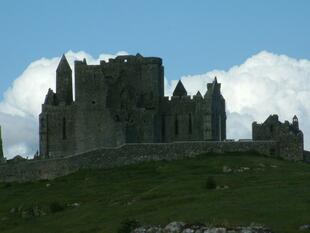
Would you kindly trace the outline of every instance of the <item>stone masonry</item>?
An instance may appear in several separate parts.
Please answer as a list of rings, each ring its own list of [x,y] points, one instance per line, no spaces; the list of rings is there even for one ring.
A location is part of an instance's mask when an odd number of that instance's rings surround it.
[[[103,148],[62,158],[55,158],[39,160],[13,161],[9,160],[7,164],[0,165],[0,182],[22,182],[46,179],[52,179],[72,173],[82,169],[102,169],[125,166],[131,164],[135,164],[148,161],[171,160],[178,160],[188,158],[193,158],[199,155],[206,156],[212,156],[213,153],[226,153],[237,152],[236,154],[240,154],[240,152],[248,152],[250,151],[267,156],[275,156],[270,154],[271,150],[277,148],[277,142],[271,141],[249,141],[243,142],[221,141],[199,141],[185,142],[163,143],[132,143],[113,148]],[[256,153],[248,153],[253,155]],[[235,155],[232,153],[231,156]]]
[[[192,99],[188,94],[180,80],[170,99],[164,96],[164,69],[161,58],[153,57],[144,57],[139,54],[135,56],[119,56],[114,59],[110,59],[109,62],[101,61],[99,65],[88,65],[85,59],[81,61],[75,61],[75,100],[73,100],[72,71],[67,59],[63,56],[56,71],[56,93],[49,89],[44,102],[40,116],[40,158],[51,158],[64,157],[103,147],[114,147],[129,143],[156,143],[180,141],[202,141],[206,140],[221,141],[226,139],[226,124],[225,101],[220,91],[221,85],[215,78],[214,82],[207,85],[207,92],[203,97],[199,91]]]
[[[277,148],[279,156],[285,159],[292,160],[303,160],[304,153],[303,134],[299,127],[298,117],[294,115],[292,123],[285,121],[284,123],[280,122],[277,115],[271,115],[261,124],[257,124],[257,122],[253,122],[252,127],[253,140],[257,141],[262,140],[266,141],[267,140],[273,140],[278,142],[278,148]],[[273,154],[277,154],[276,150],[272,149],[274,150],[269,153]]]
[[[292,122],[280,122],[277,115],[270,115],[261,125],[253,121],[252,128],[252,139],[235,141],[226,139],[226,123],[225,100],[221,93],[221,85],[215,77],[213,82],[207,84],[207,91],[203,97],[199,91],[192,97],[188,95],[186,90],[181,81],[179,81],[170,99],[164,96],[164,70],[161,58],[149,57],[143,57],[139,53],[135,56],[119,56],[106,62],[101,60],[100,65],[88,65],[85,60],[75,62],[75,101],[73,97],[72,71],[66,58],[63,56],[56,71],[56,93],[49,88],[39,117],[40,143],[40,155],[31,160],[24,159],[18,156],[11,160],[4,160],[0,127],[0,182],[19,182],[54,178],[72,173],[80,169],[107,168],[117,167],[144,161],[171,160],[193,157],[201,154],[208,155],[213,153],[242,152],[252,151],[266,156],[277,157],[295,161],[310,161],[310,152],[304,153],[303,134],[299,127],[298,117],[294,116]]]

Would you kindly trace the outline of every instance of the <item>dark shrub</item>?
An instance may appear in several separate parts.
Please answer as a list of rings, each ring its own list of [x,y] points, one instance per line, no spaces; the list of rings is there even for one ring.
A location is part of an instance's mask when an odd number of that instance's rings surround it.
[[[208,177],[206,183],[206,188],[209,189],[215,189],[216,187],[216,183],[213,177]]]
[[[52,202],[49,207],[50,208],[50,212],[53,213],[60,212],[64,210],[65,209],[64,205],[61,204],[57,202]]]
[[[131,219],[127,219],[122,222],[121,222],[120,226],[118,230],[118,233],[129,233],[135,229],[136,228],[140,226],[140,224],[137,220]]]
[[[4,183],[4,187],[3,185],[4,188],[8,188],[12,186],[12,184],[10,183]]]

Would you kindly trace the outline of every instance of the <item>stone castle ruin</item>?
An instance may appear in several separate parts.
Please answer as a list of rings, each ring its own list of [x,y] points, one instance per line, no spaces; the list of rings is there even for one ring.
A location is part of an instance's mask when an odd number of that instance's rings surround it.
[[[49,89],[45,99],[40,116],[40,155],[45,158],[51,158],[62,157],[103,147],[114,147],[128,143],[153,143],[183,141],[204,141],[208,140],[221,141],[226,140],[226,124],[225,101],[220,91],[221,85],[215,80],[207,86],[207,91],[203,97],[199,92],[191,99],[180,80],[177,85],[171,98],[164,96],[164,69],[161,58],[151,57],[143,57],[138,53],[136,56],[119,56],[114,59],[110,59],[109,62],[101,61],[100,65],[88,65],[86,61],[75,61],[75,101],[73,100],[72,71],[66,58],[63,56],[56,71],[56,93]]]
[[[180,80],[177,85],[171,98],[164,96],[164,69],[161,58],[153,57],[144,57],[139,54],[135,56],[129,55],[117,57],[106,62],[102,60],[99,65],[88,65],[85,59],[81,61],[75,61],[74,67],[75,75],[75,99],[73,99],[72,70],[65,56],[62,57],[56,71],[56,92],[49,89],[42,107],[42,111],[39,117],[40,149],[33,160],[20,159],[4,160],[0,134],[0,181],[25,181],[43,179],[49,179],[68,174],[83,168],[108,168],[152,160],[164,160],[180,159],[210,152],[220,153],[253,151],[264,155],[296,161],[310,161],[310,153],[304,151],[303,134],[299,127],[298,119],[295,115],[292,122],[280,122],[277,115],[271,115],[261,124],[254,122],[252,126],[252,139],[235,141],[226,139],[226,123],[225,100],[221,93],[221,85],[215,77],[213,82],[207,84],[207,91],[203,96],[199,91],[195,96],[190,97]]]
[[[303,158],[304,151],[303,136],[303,132],[299,129],[299,125],[297,116],[295,115],[291,124],[287,120],[283,123],[279,122],[278,115],[270,115],[265,121],[265,122],[261,124],[257,124],[257,122],[253,122],[252,127],[252,136],[254,141],[265,140],[273,140],[278,142],[278,147],[277,149],[279,154],[290,160],[302,160]],[[276,149],[270,152],[275,155],[276,153]]]

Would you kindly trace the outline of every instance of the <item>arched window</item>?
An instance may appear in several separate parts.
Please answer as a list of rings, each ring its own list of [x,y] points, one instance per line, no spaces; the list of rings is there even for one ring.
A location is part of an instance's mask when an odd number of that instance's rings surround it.
[[[62,127],[62,137],[64,141],[67,137],[66,132],[67,134],[66,129],[66,118],[63,118]]]

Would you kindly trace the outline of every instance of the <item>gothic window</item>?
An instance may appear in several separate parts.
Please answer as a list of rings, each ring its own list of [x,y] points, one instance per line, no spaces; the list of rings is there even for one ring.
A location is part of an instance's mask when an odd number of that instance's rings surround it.
[[[179,130],[178,117],[179,116],[175,115],[175,123],[174,121],[175,125],[175,135],[178,135],[179,134]]]
[[[64,141],[67,137],[66,132],[67,134],[66,129],[66,118],[63,118],[62,127],[62,138]]]

